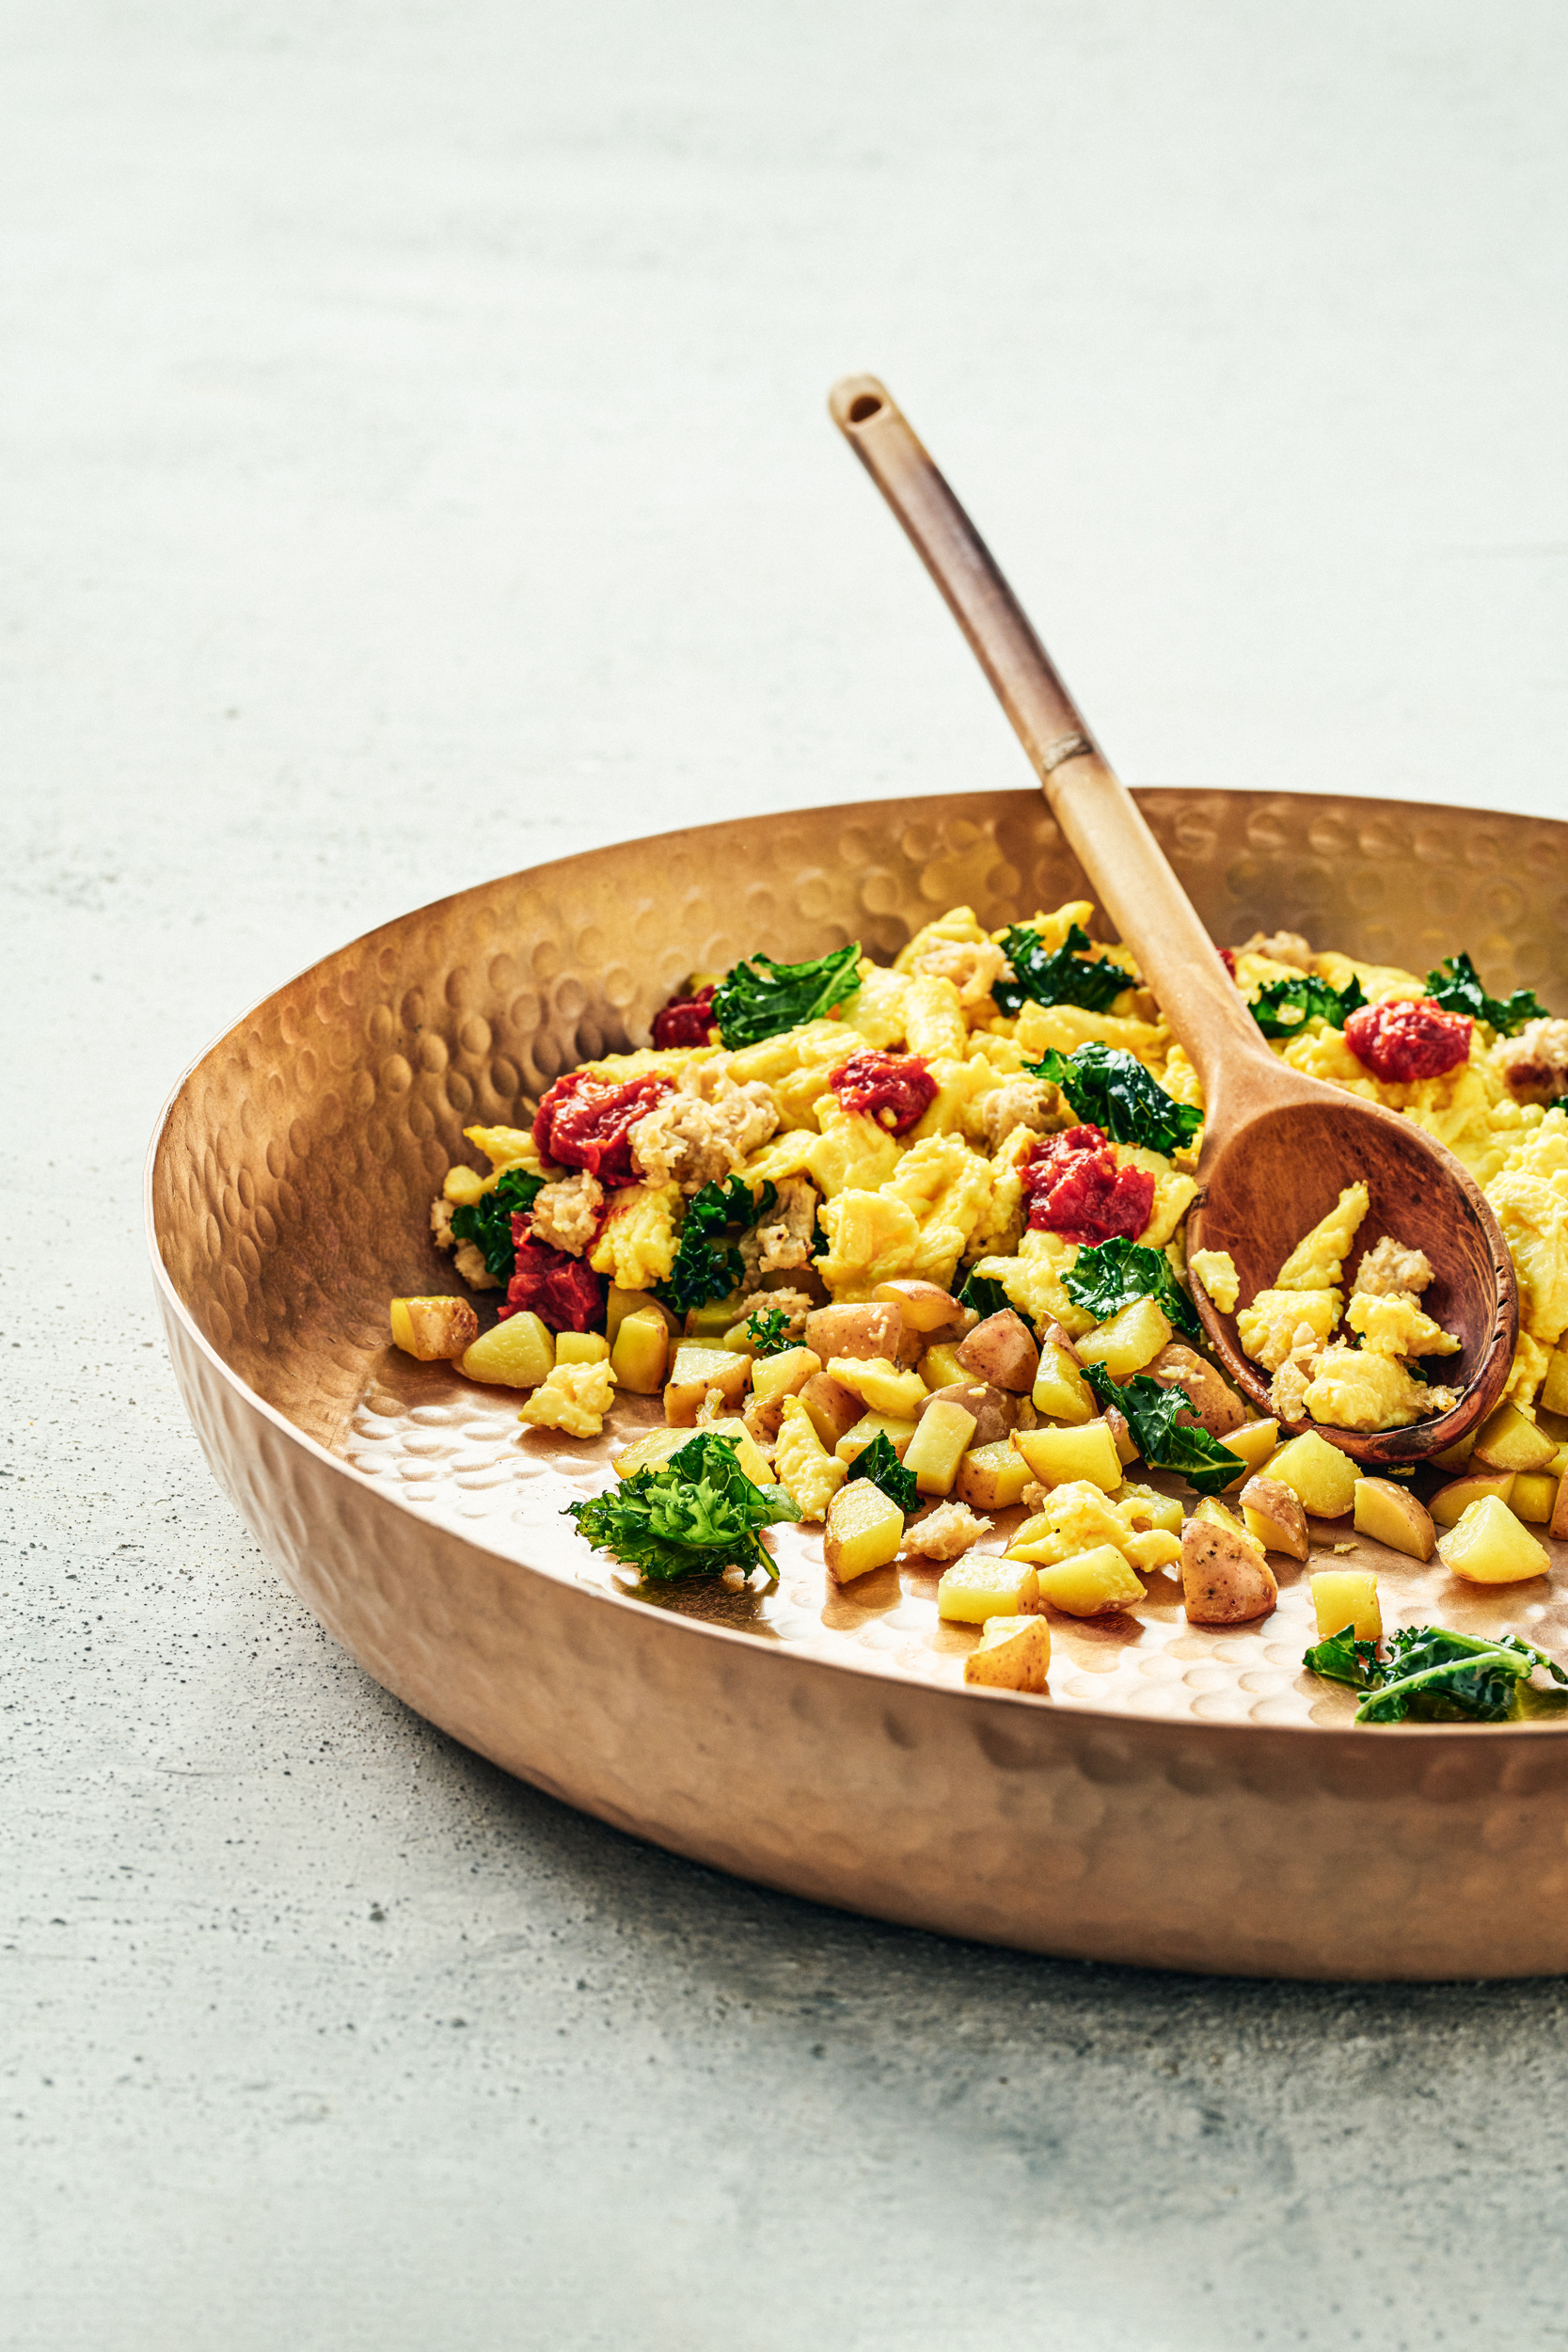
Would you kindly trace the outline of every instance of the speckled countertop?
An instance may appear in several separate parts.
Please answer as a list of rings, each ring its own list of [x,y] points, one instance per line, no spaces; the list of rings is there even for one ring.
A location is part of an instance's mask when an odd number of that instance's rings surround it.
[[[286,974],[378,918],[488,872],[705,814],[1016,782],[1017,755],[950,624],[822,414],[827,382],[850,366],[883,372],[972,501],[1123,771],[1136,781],[1346,788],[1562,813],[1564,178],[1552,101],[1568,39],[1550,10],[1109,6],[496,6],[62,5],[0,29],[6,370],[0,628],[6,950],[4,1807],[0,2334],[25,2350],[608,2347],[1193,2348],[1563,2343],[1568,1994],[1558,1985],[1340,1990],[1168,1979],[945,1945],[728,1883],[575,1817],[449,1745],[367,1682],[273,1581],[201,1464],[157,1341],[139,1230],[138,1165],[163,1091],[211,1033]]]

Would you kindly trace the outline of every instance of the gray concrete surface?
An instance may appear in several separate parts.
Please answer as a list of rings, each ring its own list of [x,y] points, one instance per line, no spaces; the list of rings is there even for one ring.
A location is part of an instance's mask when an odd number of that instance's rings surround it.
[[[375,919],[487,872],[703,813],[1014,781],[1018,755],[936,601],[822,416],[829,379],[867,364],[889,376],[976,508],[1125,771],[1135,780],[1364,789],[1560,811],[1567,603],[1560,9],[1380,0],[779,5],[319,0],[17,1],[1,18],[0,751],[5,778],[4,1845],[0,2342],[103,2351],[590,2347],[1249,2347],[1563,2343],[1568,1995],[1560,1985],[1354,1991],[1172,1980],[945,1946],[728,1884],[571,1816],[444,1742],[366,1681],[279,1589],[204,1472],[157,1343],[138,1227],[137,1170],[159,1099],[186,1059],[250,997]]]

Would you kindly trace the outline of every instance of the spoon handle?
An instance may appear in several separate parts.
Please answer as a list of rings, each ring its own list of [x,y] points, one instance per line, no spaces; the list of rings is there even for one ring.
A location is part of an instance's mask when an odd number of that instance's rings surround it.
[[[951,488],[883,385],[872,375],[843,378],[830,393],[831,413],[893,509],[962,628],[1041,780],[1050,807],[1121,938],[1131,945],[1172,1029],[1195,1064],[1212,1111],[1223,1072],[1240,1050],[1254,1057],[1268,1051],[1201,922],[1131,795],[1112,771],[1023,611]]]

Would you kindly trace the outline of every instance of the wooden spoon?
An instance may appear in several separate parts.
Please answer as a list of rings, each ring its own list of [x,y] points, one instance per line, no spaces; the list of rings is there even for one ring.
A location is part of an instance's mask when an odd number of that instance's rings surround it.
[[[1361,1245],[1388,1234],[1428,1255],[1435,1274],[1422,1305],[1464,1343],[1440,1375],[1464,1394],[1440,1419],[1370,1435],[1323,1425],[1321,1434],[1369,1468],[1408,1464],[1454,1444],[1494,1409],[1508,1377],[1518,1332],[1514,1272],[1496,1217],[1464,1166],[1405,1117],[1295,1072],[1273,1054],[1132,798],[1111,771],[1035,632],[958,501],[880,381],[854,375],[832,388],[830,410],[907,532],[970,642],[1042,782],[1051,809],[1120,936],[1128,943],[1201,1081],[1207,1112],[1187,1246],[1228,1251],[1238,1268],[1241,1305],[1271,1284],[1287,1255],[1352,1182],[1366,1182],[1371,1199]],[[1193,1295],[1213,1350],[1232,1381],[1265,1414],[1271,1414],[1267,1375],[1241,1351],[1235,1324],[1195,1281]],[[1284,1423],[1292,1434],[1318,1423]]]

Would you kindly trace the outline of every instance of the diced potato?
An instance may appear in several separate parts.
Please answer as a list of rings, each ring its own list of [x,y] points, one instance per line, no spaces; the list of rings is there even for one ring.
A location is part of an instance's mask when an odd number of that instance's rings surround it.
[[[1075,1343],[1081,1360],[1103,1363],[1113,1378],[1119,1383],[1144,1368],[1171,1343],[1173,1333],[1168,1321],[1154,1298],[1144,1295],[1120,1310],[1116,1316]]]
[[[1224,1490],[1228,1493],[1243,1486],[1249,1476],[1268,1464],[1277,1446],[1278,1423],[1274,1419],[1244,1422],[1242,1426],[1227,1433],[1222,1441],[1227,1450],[1237,1454],[1247,1467]]]
[[[1065,1348],[1048,1339],[1041,1350],[1039,1366],[1031,1397],[1036,1409],[1053,1419],[1079,1426],[1094,1419],[1099,1411],[1098,1400]]]
[[[468,1377],[483,1383],[520,1389],[538,1386],[548,1377],[555,1365],[553,1335],[532,1311],[521,1311],[472,1342],[461,1359],[461,1369]]]
[[[1076,1480],[1087,1480],[1109,1495],[1122,1486],[1122,1466],[1111,1430],[1102,1418],[1084,1426],[1014,1431],[1011,1441],[1037,1478],[1044,1485],[1054,1486]]]
[[[1537,1472],[1521,1472],[1515,1478],[1510,1507],[1520,1519],[1534,1524],[1548,1525],[1552,1519],[1560,1481],[1547,1474]]]
[[[1243,1519],[1247,1530],[1269,1550],[1280,1551],[1301,1562],[1308,1558],[1309,1543],[1304,1510],[1299,1499],[1281,1480],[1259,1474],[1248,1481],[1241,1494]]]
[[[691,1427],[710,1388],[718,1388],[726,1404],[737,1404],[747,1389],[751,1366],[746,1359],[723,1348],[685,1341],[677,1344],[664,1395],[666,1420],[671,1425]]]
[[[1363,1476],[1356,1481],[1354,1501],[1354,1523],[1357,1532],[1405,1554],[1423,1561],[1430,1559],[1435,1547],[1435,1531],[1432,1515],[1416,1497],[1397,1482]]]
[[[1554,1441],[1513,1404],[1506,1403],[1496,1409],[1477,1434],[1473,1457],[1492,1470],[1520,1471],[1541,1470],[1557,1450]]]
[[[463,1356],[479,1336],[477,1312],[468,1301],[452,1295],[393,1298],[388,1309],[392,1341],[401,1350],[419,1360],[453,1360]]]
[[[1039,1367],[1039,1352],[1026,1324],[1013,1309],[1004,1309],[982,1321],[954,1350],[966,1374],[1006,1392],[1028,1393],[1034,1383]]]
[[[1071,1556],[1057,1564],[1039,1566],[1036,1571],[1040,1597],[1062,1613],[1081,1619],[1122,1612],[1147,1598],[1143,1583],[1120,1550],[1107,1544]]]
[[[1257,1538],[1217,1500],[1206,1497],[1187,1522],[1182,1536],[1182,1581],[1185,1614],[1194,1623],[1219,1624],[1249,1622],[1271,1613],[1277,1603],[1277,1582]]]
[[[934,1401],[918,1423],[904,1458],[904,1467],[915,1475],[920,1493],[944,1496],[952,1490],[963,1454],[969,1450],[975,1429],[974,1417],[957,1405],[940,1400]]]
[[[900,1307],[890,1301],[862,1304],[837,1304],[815,1310],[806,1318],[805,1343],[827,1363],[833,1358],[895,1359],[904,1326]]]
[[[1178,1498],[1135,1482],[1125,1482],[1110,1498],[1113,1505],[1131,1526],[1161,1529],[1180,1536],[1186,1518],[1181,1502]]]
[[[1267,1461],[1268,1476],[1288,1486],[1309,1514],[1325,1518],[1343,1517],[1353,1509],[1357,1470],[1352,1457],[1313,1430],[1291,1440]]]
[[[932,1391],[955,1385],[971,1377],[959,1359],[955,1344],[938,1343],[926,1350],[919,1363],[920,1375],[927,1389]]]
[[[1568,1541],[1568,1473],[1565,1473],[1559,1483],[1552,1517],[1548,1528],[1548,1534],[1554,1541]]]
[[[1037,1615],[995,1616],[986,1620],[976,1647],[964,1661],[964,1681],[970,1685],[1041,1694],[1047,1691],[1051,1650],[1050,1628],[1044,1616]]]
[[[1130,1425],[1118,1408],[1107,1407],[1104,1416],[1107,1425],[1111,1431],[1119,1461],[1125,1470],[1139,1459],[1137,1446],[1132,1436]]]
[[[1374,1643],[1382,1640],[1383,1627],[1376,1575],[1369,1570],[1340,1568],[1314,1572],[1309,1580],[1319,1642],[1325,1641],[1353,1626],[1355,1638]]]
[[[1568,1415],[1568,1345],[1559,1344],[1552,1351],[1540,1392],[1539,1403],[1541,1407],[1555,1414]]]
[[[1488,1495],[1471,1502],[1453,1525],[1438,1540],[1437,1552],[1450,1571],[1466,1581],[1483,1584],[1509,1583],[1546,1574],[1550,1556],[1497,1495]]]
[[[717,1348],[722,1346],[724,1337],[736,1321],[736,1307],[732,1299],[709,1302],[688,1311],[684,1320],[684,1336],[700,1343]]]
[[[654,1429],[612,1458],[612,1466],[618,1477],[626,1478],[642,1470],[662,1468],[697,1434],[691,1428],[665,1426]],[[740,1468],[746,1476],[760,1486],[773,1483],[773,1472],[739,1418],[723,1417],[707,1425],[703,1434],[724,1437],[734,1444]]]
[[[1453,1445],[1428,1457],[1433,1467],[1458,1473],[1467,1468],[1473,1456],[1476,1434],[1472,1432]]]
[[[904,1513],[867,1478],[846,1483],[832,1499],[827,1512],[824,1555],[829,1573],[842,1585],[895,1560],[904,1538]]]
[[[839,1459],[851,1466],[860,1454],[880,1435],[885,1435],[898,1460],[903,1459],[917,1426],[914,1421],[878,1413],[868,1413],[840,1438],[833,1450]]]
[[[785,1394],[800,1393],[809,1380],[822,1370],[821,1360],[813,1350],[800,1345],[754,1361],[752,1374],[752,1397],[760,1404],[771,1403]]]
[[[1450,1480],[1437,1489],[1431,1499],[1429,1507],[1432,1518],[1441,1527],[1453,1527],[1473,1502],[1493,1496],[1506,1504],[1511,1502],[1515,1475],[1512,1470],[1486,1474],[1469,1473]]]
[[[971,1378],[942,1391],[927,1392],[913,1415],[917,1422],[939,1402],[957,1404],[974,1416],[976,1425],[973,1445],[985,1445],[1004,1440],[1015,1423],[1014,1401],[984,1382]]]
[[[990,1513],[1013,1507],[1022,1500],[1023,1490],[1033,1478],[1028,1465],[1006,1438],[988,1445],[972,1447],[962,1456],[954,1484],[957,1497],[977,1511]]]
[[[611,1282],[608,1291],[606,1316],[606,1335],[612,1350],[622,1323],[631,1313],[657,1314],[665,1324],[668,1332],[677,1328],[677,1321],[673,1312],[653,1297],[649,1291],[625,1289]]]
[[[940,1616],[952,1622],[981,1623],[997,1616],[1016,1616],[1035,1610],[1038,1596],[1037,1572],[1034,1565],[990,1555],[976,1556],[971,1552],[945,1570],[940,1580],[937,1597]]]
[[[784,1400],[781,1425],[774,1451],[774,1474],[806,1519],[822,1519],[834,1494],[844,1486],[847,1474],[846,1466],[824,1449],[801,1397],[788,1397]]]
[[[633,1393],[655,1394],[663,1383],[668,1362],[669,1330],[662,1315],[638,1311],[621,1319],[610,1354],[619,1387]]]
[[[1247,1412],[1243,1400],[1217,1370],[1185,1343],[1172,1339],[1148,1364],[1148,1375],[1165,1389],[1180,1387],[1187,1397],[1190,1409],[1178,1416],[1183,1426],[1197,1422],[1213,1438],[1228,1444],[1229,1435],[1246,1423]]]
[[[930,1393],[917,1371],[899,1371],[890,1359],[840,1357],[831,1359],[827,1367],[830,1377],[862,1398],[870,1410],[913,1420]]]
[[[906,1327],[926,1333],[963,1324],[968,1312],[950,1293],[930,1281],[911,1278],[897,1278],[877,1284],[873,1292],[873,1303],[893,1303],[899,1308]]]
[[[555,1359],[557,1363],[591,1363],[606,1360],[611,1354],[610,1343],[603,1334],[593,1332],[562,1331],[556,1335]]]
[[[864,1405],[860,1395],[843,1387],[823,1371],[810,1376],[797,1393],[824,1449],[832,1452],[842,1437],[864,1415]]]

